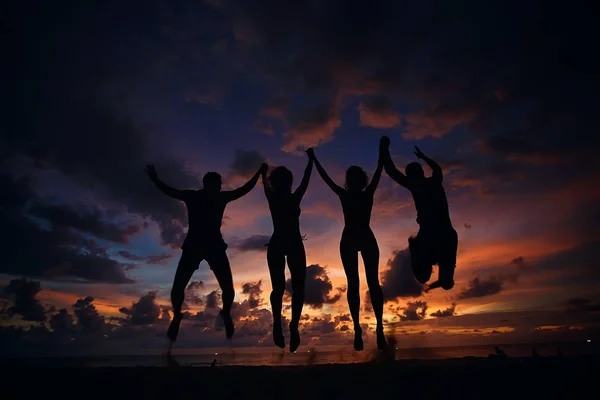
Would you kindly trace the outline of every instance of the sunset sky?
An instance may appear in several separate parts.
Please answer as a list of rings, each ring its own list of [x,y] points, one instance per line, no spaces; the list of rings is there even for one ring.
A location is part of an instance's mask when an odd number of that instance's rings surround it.
[[[102,7],[73,2],[9,5],[3,18],[6,61],[0,66],[7,88],[2,90],[0,229],[4,259],[0,263],[0,348],[16,354],[146,351],[165,346],[170,307],[169,292],[187,225],[185,206],[158,191],[144,173],[144,165],[154,162],[160,179],[179,189],[201,188],[201,176],[208,171],[221,172],[226,188],[240,187],[264,161],[290,168],[298,185],[307,160],[303,152],[310,145],[334,180],[342,185],[346,167],[360,165],[371,175],[376,168],[379,137],[391,137],[391,153],[399,169],[414,160],[414,145],[442,165],[452,221],[460,239],[454,289],[424,293],[410,273],[406,239],[418,229],[412,196],[384,174],[376,194],[371,225],[381,249],[380,273],[384,293],[386,330],[397,335],[400,347],[576,340],[599,336],[600,307],[600,159],[598,155],[598,60],[593,50],[590,13],[572,8],[542,9],[533,2],[351,1],[198,0],[186,1],[102,2]],[[186,314],[177,346],[189,348],[272,346],[266,246],[273,227],[260,182],[249,195],[227,206],[222,230],[228,249],[236,291],[234,318],[237,328],[233,342],[227,343],[220,318],[218,284],[205,262],[194,275],[185,300]],[[308,261],[306,302],[301,327],[303,346],[340,345],[351,348],[353,334],[345,293],[345,277],[339,257],[339,241],[343,224],[340,203],[314,170],[302,207],[301,225]],[[361,260],[361,320],[367,326],[365,348],[374,348],[375,319],[365,296],[367,289]],[[283,312],[290,319],[288,297]]]

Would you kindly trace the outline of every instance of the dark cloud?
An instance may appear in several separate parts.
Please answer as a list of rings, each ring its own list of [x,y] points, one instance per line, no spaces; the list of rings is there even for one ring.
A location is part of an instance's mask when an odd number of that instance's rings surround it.
[[[315,309],[321,309],[324,304],[335,304],[346,290],[346,288],[342,287],[336,289],[337,293],[333,295],[330,294],[333,290],[333,286],[325,268],[317,264],[314,264],[307,267],[306,271],[305,292],[305,304]],[[286,281],[286,291],[290,296],[292,293],[292,285],[291,278]]]
[[[171,254],[153,255],[146,256],[142,256],[134,254],[126,250],[118,251],[118,255],[128,260],[138,262],[142,262],[147,264],[156,265],[164,265],[165,262],[169,260],[173,257]]]
[[[272,81],[279,81],[288,94],[311,95],[315,103],[323,101],[323,97],[359,97],[361,118],[375,107],[366,105],[374,98],[381,99],[379,109],[391,110],[390,104],[401,104],[410,110],[403,115],[402,131],[405,138],[418,139],[429,136],[443,136],[461,125],[466,126],[471,139],[482,139],[491,153],[468,161],[468,170],[477,171],[483,164],[506,160],[534,165],[561,164],[564,170],[547,171],[545,176],[564,183],[575,170],[576,149],[588,154],[598,137],[585,133],[598,124],[591,97],[598,82],[594,77],[597,63],[587,51],[592,44],[592,22],[582,21],[579,12],[548,4],[531,3],[526,6],[493,2],[469,5],[467,12],[436,2],[415,3],[375,1],[366,9],[360,2],[336,2],[303,7],[297,2],[278,4],[269,0],[263,0],[248,6],[231,3],[222,9],[225,20],[229,20],[235,30],[241,26],[246,34],[236,37],[259,55],[262,64],[256,67]],[[355,99],[336,100],[333,107],[325,107],[319,124],[306,122],[305,136],[284,126],[284,147],[288,150],[331,140],[340,108],[356,103]],[[294,106],[278,109],[278,116],[285,113],[292,116],[299,111]],[[368,123],[373,126],[396,126],[394,119],[380,125]],[[565,104],[565,95],[574,101]],[[519,167],[526,176],[530,170]],[[398,51],[398,43],[402,43],[402,51]]]
[[[73,322],[73,318],[66,308],[60,309],[60,310],[50,318],[49,323],[50,326],[53,331],[59,333],[66,333],[71,332],[74,326]]]
[[[38,199],[32,188],[32,179],[23,177],[17,181],[6,175],[0,175],[3,191],[2,202],[0,206],[0,232],[4,238],[5,260],[0,268],[2,273],[25,275],[32,277],[45,277],[50,279],[67,276],[81,278],[87,281],[98,281],[110,283],[132,283],[133,281],[125,276],[123,265],[110,258],[106,249],[97,245],[94,240],[86,238],[72,227],[54,226],[52,230],[47,230],[27,216],[27,206],[29,201]],[[100,228],[103,223],[91,224]]]
[[[133,302],[130,308],[123,307],[118,310],[129,317],[128,322],[134,325],[143,325],[152,324],[158,322],[161,315],[161,311],[160,307],[156,302],[156,292],[150,292],[140,297],[140,298],[137,302]]]
[[[397,315],[401,321],[417,321],[421,320],[425,318],[428,306],[426,301],[417,301],[413,302],[407,302],[406,306],[401,308],[402,313]]]
[[[218,290],[214,290],[209,293],[206,297],[205,303],[207,309],[215,309],[219,307],[219,304],[221,300],[220,292]]]
[[[467,286],[456,296],[456,299],[480,298],[497,294],[503,291],[505,288],[506,283],[514,284],[518,283],[518,280],[521,275],[528,267],[523,257],[517,257],[510,262],[508,266],[513,266],[513,270],[511,271],[491,276],[486,279],[477,276],[468,282]]]
[[[236,327],[236,337],[245,337],[254,340],[253,344],[256,345],[256,340],[261,340],[260,338],[269,335],[272,329],[272,315],[270,310],[264,308],[252,307],[249,300],[245,300],[241,302],[234,302],[232,305],[231,315]],[[224,328],[223,321],[216,313],[205,310],[196,313],[192,318],[194,327],[200,329],[204,332],[222,332]]]
[[[127,52],[122,52],[122,46],[127,46],[121,29],[132,26],[132,19],[139,21],[143,17],[128,7],[122,8],[123,22],[100,28],[101,15],[110,15],[114,10],[107,4],[98,8],[69,7],[69,13],[61,8],[44,8],[44,17],[21,18],[27,11],[21,7],[15,8],[15,20],[26,21],[16,30],[9,30],[9,36],[20,43],[19,48],[29,51],[12,50],[11,57],[19,68],[5,66],[2,71],[12,77],[11,84],[3,94],[2,99],[12,98],[9,117],[2,120],[2,132],[9,132],[8,136],[3,135],[0,146],[10,144],[12,156],[22,155],[30,158],[37,168],[56,169],[76,182],[94,190],[97,198],[123,204],[127,211],[153,220],[158,223],[164,243],[178,247],[182,240],[185,209],[181,203],[168,198],[158,191],[145,176],[142,168],[150,161],[155,161],[159,176],[176,187],[191,188],[197,185],[197,179],[184,172],[180,163],[162,156],[157,158],[148,145],[144,130],[122,114],[125,109],[123,92],[151,63],[144,49],[134,46]],[[55,30],[56,25],[70,25],[78,32],[77,37]],[[40,61],[31,57],[33,51],[48,61],[43,71],[35,66]],[[97,33],[99,28],[103,30],[102,41]],[[116,93],[107,87],[121,87]],[[55,101],[57,93],[61,93],[59,101]],[[44,84],[29,84],[35,81]]]
[[[46,311],[40,302],[36,297],[41,290],[41,286],[39,282],[29,280],[25,278],[20,279],[14,279],[9,282],[8,286],[5,287],[2,293],[4,296],[8,296],[12,300],[13,306],[8,308],[7,312],[10,317],[16,314],[21,315],[23,320],[41,322],[46,321]]]
[[[161,309],[161,314],[159,320],[162,321],[166,322],[170,322],[171,318],[170,317],[170,311],[171,307],[166,306],[162,306]]]
[[[418,297],[422,294],[423,287],[414,277],[411,266],[410,253],[408,249],[394,251],[392,259],[388,260],[387,264],[388,268],[382,272],[381,283],[385,299],[390,300],[405,297]]]
[[[250,282],[242,284],[242,293],[249,295],[248,301],[249,307],[252,309],[256,308],[261,304],[261,300],[262,288],[261,290],[262,279],[257,282]]]
[[[122,226],[112,223],[104,222],[105,217],[99,209],[85,210],[85,206],[81,206],[78,211],[66,205],[45,204],[35,203],[28,209],[29,213],[37,217],[45,219],[51,222],[54,227],[62,227],[73,228],[83,233],[88,233],[98,238],[103,239],[122,244],[129,244],[129,237],[140,232],[140,226],[136,225],[126,225]]]
[[[400,115],[398,111],[394,110],[394,105],[388,96],[369,96],[362,99],[358,107],[360,115],[360,124],[363,126],[385,129],[394,127],[399,125],[401,121]]]
[[[254,175],[260,166],[265,160],[265,157],[264,157],[254,150],[245,150],[235,149],[234,161],[230,165],[230,169],[233,176],[241,177],[247,179]]]
[[[204,281],[193,281],[188,284],[185,293],[184,308],[187,308],[189,304],[197,305],[201,305],[204,303],[203,296],[198,291],[204,288]]]
[[[444,310],[438,310],[432,313],[430,313],[430,317],[431,316],[439,318],[454,316],[456,315],[456,303],[452,303],[452,305],[446,309]]]
[[[575,297],[570,299],[565,302],[566,310],[570,312],[600,312],[600,303],[594,303],[588,298]]]
[[[97,332],[102,330],[105,325],[105,320],[103,316],[99,314],[93,303],[94,298],[88,295],[87,297],[78,299],[72,306],[79,325],[87,332]]]
[[[310,147],[314,147],[332,140],[334,132],[337,128],[341,126],[341,121],[338,110],[332,104],[319,104],[298,111],[290,116],[288,125],[284,134],[284,144],[282,148],[285,152],[298,153],[303,151]]]
[[[302,329],[302,333],[306,334],[310,336],[318,336],[327,334],[335,332],[337,326],[340,320],[333,318],[331,314],[324,314],[320,317],[315,317],[307,323],[303,324]]]
[[[290,104],[290,99],[286,97],[277,97],[269,100],[261,110],[260,113],[263,116],[269,117],[275,119],[286,119],[286,111]]]
[[[492,276],[487,279],[482,279],[479,277],[474,278],[468,282],[468,286],[461,291],[455,298],[459,299],[478,298],[498,294],[504,289],[504,284],[505,280],[499,276]]]
[[[351,322],[351,318],[350,314],[343,314],[338,316],[340,321],[345,322]]]
[[[596,285],[600,282],[596,273],[596,268],[600,255],[600,242],[596,241],[589,241],[576,246],[570,249],[545,256],[534,265],[537,271],[545,271],[568,270],[572,272],[569,279],[583,284]]]
[[[254,235],[247,238],[236,241],[232,243],[233,247],[242,251],[266,251],[266,245],[270,240],[270,236],[264,235]]]

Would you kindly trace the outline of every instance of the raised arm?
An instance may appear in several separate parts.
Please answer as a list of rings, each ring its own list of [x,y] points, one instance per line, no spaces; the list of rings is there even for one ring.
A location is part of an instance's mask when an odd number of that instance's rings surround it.
[[[342,187],[338,186],[328,175],[316,157],[312,148],[311,148],[306,151],[309,157],[313,160],[317,170],[320,175],[324,181],[336,194],[341,195],[346,191]]]
[[[415,146],[415,155],[419,158],[423,160],[429,165],[432,170],[432,178],[439,181],[441,183],[443,180],[443,175],[442,170],[439,164],[422,153],[422,152],[419,148]]]
[[[267,171],[265,170],[261,172],[261,176],[264,192],[266,197],[269,198],[272,190],[267,177]]]
[[[264,162],[259,169],[248,182],[247,182],[242,186],[234,190],[222,192],[227,202],[236,200],[242,197],[250,192],[255,186],[259,178],[262,174],[268,170],[268,165]]]
[[[380,159],[382,159],[382,163],[387,175],[399,184],[405,187],[407,186],[407,178],[401,171],[397,170],[392,160],[390,155],[389,150],[390,141],[388,137],[383,136],[380,141]]]
[[[371,193],[369,194],[374,195],[380,180],[383,168],[383,161],[380,153],[378,160],[378,164],[374,174],[369,184],[366,189],[366,192]]]
[[[185,195],[188,191],[175,189],[166,184],[159,179],[154,165],[151,164],[146,166],[145,171],[147,173],[151,180],[162,192],[171,197],[180,200],[184,200]]]
[[[294,193],[294,197],[297,199],[298,203],[303,197],[306,192],[310,179],[313,167],[314,161],[310,156],[307,165],[305,169],[303,178],[300,184]]]

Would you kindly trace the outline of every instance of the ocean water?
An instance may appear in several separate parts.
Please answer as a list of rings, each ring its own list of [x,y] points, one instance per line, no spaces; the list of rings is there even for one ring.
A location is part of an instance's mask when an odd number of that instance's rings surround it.
[[[244,348],[210,352],[205,349],[198,351],[183,349],[173,352],[170,358],[166,352],[161,354],[99,356],[91,357],[58,357],[0,360],[1,366],[64,367],[111,367],[162,366],[174,365],[200,367],[209,365],[216,360],[216,366],[282,366],[349,363],[369,362],[374,358],[376,351],[357,352],[346,348],[333,350],[327,349],[302,349],[295,353],[291,353],[287,350],[276,351],[263,347],[261,348]],[[540,356],[555,356],[559,351],[564,356],[591,355],[600,355],[600,348],[595,343],[575,343],[514,344],[498,345],[509,357],[531,357],[534,348]],[[473,357],[485,357],[494,352],[494,345],[427,348],[400,348],[395,351],[395,360],[428,360]]]

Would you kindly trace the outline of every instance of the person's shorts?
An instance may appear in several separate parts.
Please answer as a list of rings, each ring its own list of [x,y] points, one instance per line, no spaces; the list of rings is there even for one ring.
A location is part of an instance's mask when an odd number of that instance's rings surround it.
[[[199,241],[189,240],[186,239],[181,247],[182,251],[182,255],[179,264],[195,270],[199,269],[199,264],[204,260],[209,261],[210,268],[213,269],[213,266],[210,262],[211,259],[216,259],[224,257],[226,258],[226,252],[228,245],[221,239]]]
[[[456,230],[451,227],[423,227],[422,225],[416,237],[409,237],[409,249],[411,256],[411,265],[416,279],[421,283],[425,283],[430,279],[432,271],[432,266],[436,264],[445,269],[455,268],[456,262],[458,242],[458,236]]]

